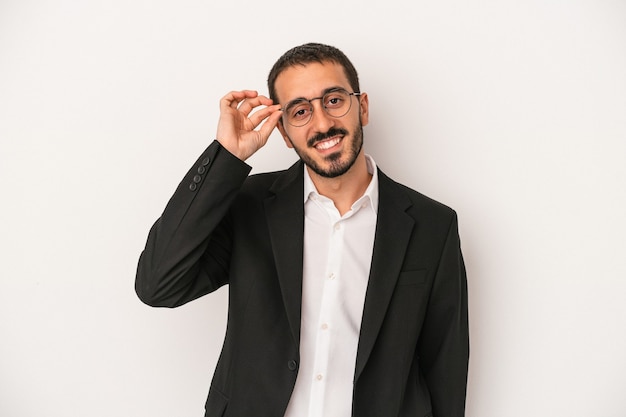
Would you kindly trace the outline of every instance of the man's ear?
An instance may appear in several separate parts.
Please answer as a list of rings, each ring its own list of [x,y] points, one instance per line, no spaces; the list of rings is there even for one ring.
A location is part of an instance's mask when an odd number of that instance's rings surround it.
[[[285,143],[288,148],[293,148],[293,146],[285,130],[282,119],[282,117],[278,122],[276,126],[282,136]]]
[[[363,93],[358,97],[360,104],[360,112],[361,122],[362,126],[366,126],[368,124],[369,120],[369,101],[367,93]]]

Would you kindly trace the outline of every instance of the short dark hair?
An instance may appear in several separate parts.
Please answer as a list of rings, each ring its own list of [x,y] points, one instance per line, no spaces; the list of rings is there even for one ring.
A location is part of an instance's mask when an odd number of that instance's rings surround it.
[[[290,67],[298,65],[304,65],[315,62],[320,63],[330,62],[335,63],[343,67],[346,76],[354,92],[360,92],[358,76],[356,69],[344,53],[335,47],[318,43],[307,43],[293,48],[282,55],[273,66],[268,77],[268,86],[270,98],[277,104],[277,97],[275,87],[275,83],[278,76],[285,70]]]

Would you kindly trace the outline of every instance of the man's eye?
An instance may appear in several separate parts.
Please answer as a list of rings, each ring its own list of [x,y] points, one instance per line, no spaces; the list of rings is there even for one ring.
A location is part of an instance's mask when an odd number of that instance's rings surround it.
[[[332,107],[330,108],[341,106],[343,101],[342,97],[338,96],[332,96],[327,98],[325,106],[328,107]]]
[[[307,117],[308,113],[309,113],[309,109],[305,107],[298,107],[293,110],[291,114],[294,119],[301,119]]]

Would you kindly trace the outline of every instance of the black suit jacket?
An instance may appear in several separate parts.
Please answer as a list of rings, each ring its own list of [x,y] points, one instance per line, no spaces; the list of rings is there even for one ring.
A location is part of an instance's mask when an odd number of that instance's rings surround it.
[[[304,227],[303,165],[300,161],[286,171],[248,176],[250,168],[214,141],[187,174],[150,232],[138,266],[135,290],[142,301],[153,306],[176,307],[229,284],[229,305],[227,331],[206,404],[206,417],[279,417],[283,415],[294,386],[298,369],[299,353]],[[466,276],[459,243],[456,214],[451,209],[393,181],[379,171],[379,207],[372,261],[361,326],[354,380],[353,417],[459,417],[464,415],[469,346],[468,337]]]

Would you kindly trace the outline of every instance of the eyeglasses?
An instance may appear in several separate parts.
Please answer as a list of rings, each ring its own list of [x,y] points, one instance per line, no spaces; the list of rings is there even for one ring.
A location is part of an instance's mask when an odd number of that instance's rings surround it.
[[[295,127],[301,127],[309,123],[312,118],[313,110],[312,100],[321,100],[322,107],[327,114],[334,118],[340,118],[344,116],[350,111],[352,102],[351,96],[360,96],[361,92],[355,92],[351,93],[341,88],[336,88],[329,91],[322,96],[310,99],[297,99],[290,102],[282,108],[284,121]]]

